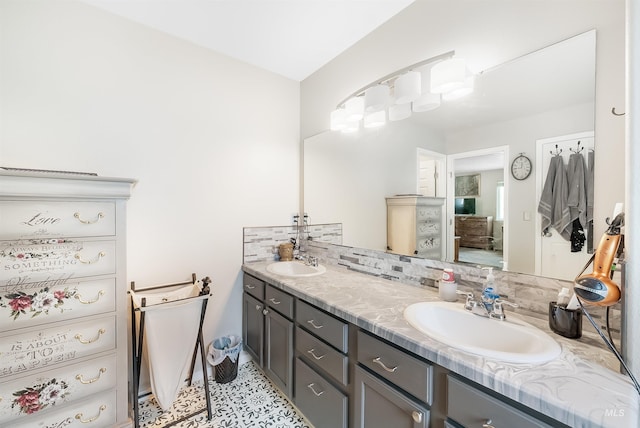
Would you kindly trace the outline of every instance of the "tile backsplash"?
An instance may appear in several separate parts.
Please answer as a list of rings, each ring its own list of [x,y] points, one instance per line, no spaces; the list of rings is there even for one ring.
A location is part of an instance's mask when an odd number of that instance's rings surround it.
[[[437,288],[436,280],[440,278],[442,271],[445,267],[453,268],[460,290],[474,291],[477,295],[481,291],[485,272],[474,266],[424,259],[341,245],[342,241],[342,224],[324,224],[307,226],[305,230],[298,233],[295,226],[264,227],[244,228],[244,263],[259,261],[277,260],[277,245],[297,237],[302,251],[318,257],[322,264],[342,266],[350,270],[376,276],[414,286]],[[548,319],[548,303],[557,299],[558,292],[564,287],[571,289],[573,282],[510,272],[494,271],[496,282],[499,286],[499,294],[505,299],[518,305],[516,312],[542,319]],[[621,320],[620,305],[612,306],[611,330],[614,337],[619,337]],[[605,308],[592,307],[589,311],[593,318],[605,329]],[[583,330],[596,333],[586,318],[583,322]]]

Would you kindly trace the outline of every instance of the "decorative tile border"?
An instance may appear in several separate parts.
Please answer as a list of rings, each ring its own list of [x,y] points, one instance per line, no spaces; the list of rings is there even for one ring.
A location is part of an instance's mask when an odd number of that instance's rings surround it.
[[[435,281],[440,278],[442,271],[445,267],[453,268],[460,290],[480,292],[485,273],[476,267],[406,256],[342,245],[342,224],[308,225],[307,230],[299,236],[311,236],[312,240],[300,240],[301,250],[319,258],[321,263],[342,266],[350,270],[404,283],[418,287],[429,287],[433,289],[437,287]],[[502,297],[520,306],[516,312],[546,320],[548,316],[548,303],[557,299],[558,293],[563,287],[572,288],[572,282],[511,272],[494,271],[495,278],[500,287],[499,292]],[[297,236],[295,225],[286,227],[254,228],[244,228],[244,262],[277,260],[277,245]],[[620,303],[612,307],[611,322],[611,331],[615,338],[620,337],[621,321]],[[590,307],[589,312],[596,322],[605,330],[606,308]],[[583,319],[583,329],[597,334],[588,320]]]

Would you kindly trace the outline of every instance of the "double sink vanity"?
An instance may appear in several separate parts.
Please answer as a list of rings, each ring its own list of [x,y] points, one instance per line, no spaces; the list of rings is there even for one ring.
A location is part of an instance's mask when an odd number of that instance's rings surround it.
[[[254,262],[244,264],[243,337],[245,348],[278,388],[289,397],[315,427],[484,427],[636,427],[638,420],[638,396],[630,381],[622,375],[596,363],[606,351],[553,335],[540,321],[509,313],[504,321],[480,317],[464,309],[464,297],[453,303],[440,301],[436,292],[351,271],[339,266],[310,266],[298,261],[288,262]]]

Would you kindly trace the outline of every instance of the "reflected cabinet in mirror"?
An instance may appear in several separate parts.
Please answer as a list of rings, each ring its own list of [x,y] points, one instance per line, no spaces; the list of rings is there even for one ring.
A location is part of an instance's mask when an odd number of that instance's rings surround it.
[[[426,256],[453,262],[487,265],[510,271],[571,280],[589,258],[593,239],[586,223],[581,228],[586,239],[579,249],[552,227],[543,232],[542,218],[538,211],[552,158],[558,153],[567,169],[571,154],[578,153],[582,156],[587,177],[598,158],[594,143],[596,35],[594,30],[557,43],[477,74],[473,93],[457,100],[443,101],[439,109],[415,114],[402,121],[389,121],[385,126],[348,133],[329,131],[304,140],[304,208],[312,224],[342,223],[344,245],[387,252],[387,198],[399,196],[444,198],[442,229],[442,251]],[[531,173],[512,175],[512,163],[520,154],[531,161]]]

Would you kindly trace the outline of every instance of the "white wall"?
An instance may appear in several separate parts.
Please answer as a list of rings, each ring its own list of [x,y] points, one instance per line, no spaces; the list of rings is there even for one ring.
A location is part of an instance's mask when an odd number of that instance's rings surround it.
[[[343,245],[360,247],[385,251],[387,246],[387,222],[385,197],[401,194],[412,194],[417,192],[417,147],[427,147],[433,151],[444,153],[446,148],[444,137],[438,134],[429,132],[419,127],[413,127],[406,123],[391,122],[385,127],[364,130],[353,134],[329,131],[304,140],[304,170],[306,197],[303,208],[310,216],[310,224],[343,223]]]
[[[231,59],[75,1],[0,0],[0,126],[0,166],[97,172],[101,176],[121,176],[139,179],[128,206],[128,279],[140,285],[189,280],[191,272],[212,277],[215,297],[208,309],[205,333],[207,342],[219,334],[241,334],[241,298],[242,227],[287,224],[299,205],[299,83]]]
[[[611,115],[611,107],[624,110],[624,36],[625,32],[624,11],[624,0],[483,0],[418,0],[301,83],[301,131],[303,137],[314,135],[329,128],[329,113],[349,94],[381,77],[410,64],[452,50],[467,61],[472,72],[482,70],[592,29],[597,29],[596,104],[596,153],[595,175],[596,179],[595,198],[597,202],[594,212],[596,237],[604,230],[604,219],[610,215],[615,202],[624,200],[624,161],[619,157],[624,151],[624,118]]]

